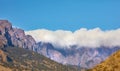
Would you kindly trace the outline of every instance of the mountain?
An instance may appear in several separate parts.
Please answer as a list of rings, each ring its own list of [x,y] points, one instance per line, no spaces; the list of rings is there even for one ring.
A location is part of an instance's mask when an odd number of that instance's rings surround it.
[[[47,57],[52,60],[57,61],[55,62],[61,63],[65,65],[71,65],[78,66],[84,68],[88,68],[88,69],[93,67],[105,60],[105,59],[113,53],[117,51],[118,50],[120,50],[120,47],[119,46],[113,47],[107,47],[100,45],[102,46],[94,48],[92,47],[80,47],[77,45],[66,46],[66,47],[55,46],[54,47],[52,43],[40,42],[36,42],[32,36],[30,35],[26,35],[24,31],[24,30],[17,28],[12,27],[12,24],[7,20],[0,20],[0,48],[9,47],[9,46],[14,47],[18,47],[30,50],[38,53]]]
[[[47,58],[44,56],[32,51],[26,49],[15,47],[8,47],[0,49],[0,71],[79,71],[77,67],[75,67],[63,65],[51,60],[48,58]]]
[[[91,71],[119,71],[120,69],[120,50],[119,50],[113,54],[104,61],[93,68],[94,69],[88,70]]]
[[[25,35],[24,30],[16,28],[13,28],[10,22],[6,20],[0,20],[0,46],[3,47],[10,46],[14,46],[23,48],[31,50],[33,50],[34,46],[36,42],[35,41],[32,37],[33,36],[27,35]]]
[[[72,46],[68,48],[66,46],[66,49],[54,47],[51,43],[44,43],[41,42],[37,43],[37,48],[34,50],[37,52],[57,62],[61,63],[65,65],[74,65],[79,66],[83,68],[89,68],[87,69],[91,68],[105,60],[105,59],[113,53],[120,49],[120,47],[113,47],[111,48],[102,46],[97,48],[94,48],[90,47],[92,48],[82,47],[78,48],[78,46]]]
[[[42,55],[35,52],[35,50],[37,47],[36,41],[32,38],[33,37],[29,35],[25,35],[24,30],[17,28],[13,28],[10,22],[6,20],[0,20],[0,71],[79,71],[77,66],[72,66],[68,65],[68,66],[60,64],[54,61],[49,59]]]

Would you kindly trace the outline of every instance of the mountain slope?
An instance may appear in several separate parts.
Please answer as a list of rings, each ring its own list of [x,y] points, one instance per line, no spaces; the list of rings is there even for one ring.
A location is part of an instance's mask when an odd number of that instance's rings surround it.
[[[9,21],[5,20],[0,20],[0,71],[78,71],[76,67],[70,66],[66,66],[58,63],[49,59],[44,56],[34,52],[37,47],[36,42],[33,37],[29,35],[25,35],[24,30],[16,28],[13,28],[11,23]],[[21,48],[18,48],[19,47]]]
[[[120,50],[120,47],[115,47],[109,48],[111,47],[106,47],[102,46],[97,48],[94,48],[90,47],[92,48],[82,47],[72,46],[68,48],[66,46],[66,49],[59,48],[55,47],[50,43],[44,43],[40,42],[42,43],[37,43],[37,46],[39,47],[35,48],[36,52],[37,52],[57,62],[67,65],[67,64],[79,66],[83,68],[92,68],[103,61],[109,56],[113,53],[117,51],[118,50]]]
[[[0,60],[0,71],[78,71],[77,68],[69,66],[67,66],[57,63],[53,61],[48,58],[47,58],[42,55],[36,53],[32,51],[27,50],[22,48],[12,47],[6,47],[8,48],[3,48],[1,49],[2,53],[2,54],[0,52],[0,56],[1,56],[0,59],[2,59],[3,56],[2,56],[1,55],[5,54],[4,55],[6,55],[3,57],[6,57],[5,61]]]
[[[118,51],[113,54],[108,58],[100,64],[95,67],[89,71],[120,71],[120,50]]]

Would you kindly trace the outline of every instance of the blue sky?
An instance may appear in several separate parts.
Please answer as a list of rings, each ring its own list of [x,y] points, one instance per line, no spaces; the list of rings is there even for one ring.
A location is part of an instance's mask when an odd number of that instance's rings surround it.
[[[90,29],[98,27],[102,29],[103,30],[108,30],[120,28],[120,0],[0,0],[0,19],[6,19],[10,21],[13,25],[21,28],[25,30],[32,30],[39,29],[43,28],[51,30],[58,30],[58,29],[75,31],[76,30],[84,27]]]

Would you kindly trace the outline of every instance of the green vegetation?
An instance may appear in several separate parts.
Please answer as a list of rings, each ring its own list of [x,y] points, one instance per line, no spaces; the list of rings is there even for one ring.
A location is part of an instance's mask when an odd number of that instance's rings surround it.
[[[32,51],[30,51],[26,49],[14,47],[9,47],[5,48],[2,48],[2,49],[5,53],[7,56],[7,62],[2,62],[1,60],[0,65],[1,66],[11,69],[13,71],[81,71],[79,70],[78,69],[78,68],[73,66],[69,66],[63,65],[51,60],[48,58],[44,57],[44,56]]]

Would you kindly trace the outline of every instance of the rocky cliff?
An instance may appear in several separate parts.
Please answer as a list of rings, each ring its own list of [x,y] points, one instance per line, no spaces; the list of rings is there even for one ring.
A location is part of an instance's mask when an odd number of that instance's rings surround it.
[[[0,47],[11,46],[21,47],[26,49],[33,50],[34,49],[34,45],[36,44],[35,40],[31,37],[33,36],[28,35],[25,35],[24,30],[16,28],[13,28],[11,24],[11,23],[6,20],[0,20]]]
[[[35,49],[36,51],[37,52],[44,55],[45,56],[53,60],[66,65],[74,65],[79,66],[83,68],[88,68],[88,69],[93,67],[103,61],[113,53],[120,49],[120,47],[111,47],[113,48],[105,47],[102,46],[98,48],[91,48],[93,47],[89,48],[84,47],[78,48],[76,47],[78,46],[71,46],[70,48],[66,49],[62,49],[54,47],[53,45],[49,43],[44,43],[40,42],[38,43],[37,44],[37,48]]]

